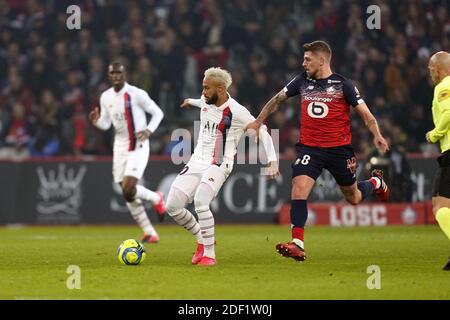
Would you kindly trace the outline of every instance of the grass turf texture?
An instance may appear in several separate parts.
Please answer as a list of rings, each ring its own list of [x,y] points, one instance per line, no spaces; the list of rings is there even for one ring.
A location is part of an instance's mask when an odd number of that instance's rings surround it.
[[[157,226],[162,240],[159,244],[145,244],[147,251],[147,259],[140,266],[127,266],[119,264],[116,254],[118,245],[125,239],[141,237],[138,227],[111,226],[99,227],[50,227],[0,228],[0,299],[238,299],[450,299],[450,273],[441,270],[450,253],[448,240],[437,226],[344,228],[310,227],[306,231],[307,262],[299,262],[279,256],[274,249],[276,242],[289,240],[290,232],[287,226],[262,226],[231,225],[216,227],[216,255],[219,263],[213,267],[192,266],[190,261],[195,248],[194,238],[179,226]],[[68,290],[65,284],[69,275],[66,271],[69,265],[78,265],[81,269],[81,290]],[[366,268],[371,265],[378,265],[381,270],[381,290],[369,290],[366,285],[369,275]]]

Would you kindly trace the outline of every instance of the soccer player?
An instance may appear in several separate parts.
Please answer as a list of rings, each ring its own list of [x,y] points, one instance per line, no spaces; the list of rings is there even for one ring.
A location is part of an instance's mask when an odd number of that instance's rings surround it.
[[[210,209],[210,204],[232,171],[238,143],[247,125],[255,119],[245,107],[241,105],[229,95],[227,91],[232,82],[231,74],[226,70],[219,68],[209,68],[204,74],[202,95],[200,99],[185,99],[180,107],[185,108],[192,106],[200,108],[200,130],[197,145],[189,161],[176,178],[171,187],[167,199],[167,212],[175,221],[193,234],[197,241],[197,249],[192,259],[192,265],[209,266],[216,264],[215,253],[215,231],[214,217]],[[269,178],[274,178],[279,175],[277,158],[271,137],[266,130],[261,130],[261,138],[268,160],[267,174]],[[193,201],[198,218],[198,222],[190,211],[185,209],[186,205]]]
[[[426,134],[426,140],[431,143],[435,143],[439,141],[442,154],[438,157],[439,169],[435,181],[432,200],[433,212],[440,227],[450,240],[450,53],[441,51],[435,54],[430,58],[428,66],[431,78],[435,86],[432,104],[432,112],[435,128]],[[443,270],[450,270],[450,257]]]
[[[297,158],[292,165],[293,170],[291,196],[291,224],[292,242],[276,244],[277,252],[286,257],[290,257],[298,261],[306,260],[304,245],[304,227],[308,216],[307,205],[307,200],[316,180],[320,175],[323,169],[328,169],[337,182],[346,200],[355,206],[374,191],[382,201],[388,201],[389,191],[387,185],[383,179],[381,170],[373,170],[371,179],[364,181],[356,182],[356,160],[351,142],[350,121],[350,105],[358,113],[373,136],[373,143],[381,153],[385,153],[389,148],[388,144],[380,132],[376,119],[369,110],[356,87],[351,80],[331,71],[331,64],[332,50],[325,41],[315,41],[303,45],[304,52],[303,65],[305,72],[298,75],[291,81],[264,106],[256,120],[246,128],[258,132],[263,123],[270,114],[277,110],[282,102],[293,96],[301,95],[300,130],[299,141],[296,146],[297,152]]]
[[[159,125],[164,116],[163,112],[144,90],[131,85],[125,81],[126,71],[124,66],[118,62],[114,62],[108,66],[108,78],[113,86],[100,95],[100,111],[98,107],[89,113],[89,118],[93,125],[102,130],[108,130],[112,124],[115,130],[113,153],[113,180],[121,186],[124,198],[133,218],[143,230],[144,234],[141,241],[156,244],[159,240],[159,236],[149,220],[142,201],[147,201],[152,203],[154,209],[162,219],[166,211],[162,192],[154,192],[137,183],[142,176],[147,165],[149,156],[149,138]],[[147,124],[146,113],[151,114],[151,121]]]

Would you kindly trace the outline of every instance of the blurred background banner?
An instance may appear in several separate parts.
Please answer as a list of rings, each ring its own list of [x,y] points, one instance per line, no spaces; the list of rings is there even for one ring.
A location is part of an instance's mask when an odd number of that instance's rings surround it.
[[[0,162],[0,174],[2,185],[9,188],[2,188],[0,195],[0,224],[24,223],[29,224],[123,224],[134,223],[127,210],[119,187],[113,183],[110,160],[84,161],[71,161],[54,159],[17,162]],[[260,165],[236,165],[233,173],[227,181],[212,206],[217,223],[287,223],[284,215],[290,211],[284,204],[289,202],[291,185],[290,174],[291,162],[281,160],[281,177],[275,181],[260,175]],[[344,225],[348,222],[363,226],[368,220],[363,216],[375,214],[370,224],[402,223],[401,214],[408,206],[395,207],[395,202],[388,205],[380,204],[382,217],[377,220],[378,214],[366,209],[343,209],[352,212],[342,214],[343,199],[334,180],[324,173],[318,180],[317,185],[311,197],[311,222],[319,224]],[[410,203],[419,216],[415,221],[425,223],[425,208],[431,192],[435,161],[430,159],[411,159],[411,199],[398,202]],[[151,160],[141,183],[151,188],[160,190],[167,195],[170,185],[182,167],[173,165],[169,160]],[[362,223],[351,220],[361,216]],[[391,212],[388,220],[383,220],[388,211]],[[149,215],[154,215],[152,208],[148,207]],[[165,223],[172,223],[170,218]]]
[[[266,102],[300,72],[303,57],[302,44],[320,39],[328,42],[333,49],[332,71],[353,79],[392,147],[386,156],[379,155],[373,147],[371,134],[360,119],[352,115],[352,141],[359,163],[358,180],[364,179],[373,167],[382,168],[391,187],[393,203],[429,202],[438,151],[437,144],[426,144],[425,133],[433,128],[431,108],[433,89],[428,70],[428,59],[438,50],[450,51],[450,1],[440,0],[414,1],[290,0],[232,0],[228,1],[166,0],[75,0],[0,0],[0,160],[1,194],[0,223],[76,224],[89,223],[131,223],[118,188],[112,182],[110,157],[112,153],[112,130],[104,132],[96,129],[88,122],[87,115],[99,102],[100,94],[110,87],[106,73],[108,64],[118,59],[128,68],[127,81],[144,89],[165,113],[165,118],[151,138],[151,155],[166,160],[150,161],[143,182],[154,189],[160,188],[166,195],[173,177],[183,168],[169,161],[174,148],[192,145],[193,141],[171,141],[171,133],[180,127],[194,133],[194,121],[199,119],[198,110],[180,110],[184,98],[199,98],[204,70],[212,66],[227,68],[234,78],[229,93],[256,116]],[[290,197],[290,164],[296,157],[295,146],[299,135],[300,101],[297,97],[288,100],[267,121],[268,129],[279,129],[280,154],[283,177],[279,182],[269,182],[258,175],[259,167],[238,165],[211,208],[218,222],[274,222],[281,207]],[[342,198],[338,187],[328,172],[324,172],[310,196],[311,204],[327,201],[340,202]],[[370,14],[367,10],[370,5],[378,6],[380,14],[380,24],[369,25]]]

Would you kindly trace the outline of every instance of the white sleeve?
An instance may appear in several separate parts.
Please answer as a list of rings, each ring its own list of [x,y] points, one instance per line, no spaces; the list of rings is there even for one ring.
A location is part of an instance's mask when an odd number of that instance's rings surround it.
[[[259,138],[262,143],[266,153],[268,163],[269,162],[276,162],[278,161],[277,156],[273,142],[272,138],[268,132],[267,133],[267,128],[264,124],[260,129],[259,134]]]
[[[264,150],[265,150],[268,162],[274,162],[278,161],[277,156],[274,145],[272,139],[271,135],[267,132],[267,128],[264,124],[260,129],[259,134],[259,138],[260,142],[262,142]],[[249,110],[242,106],[239,110],[238,115],[238,119],[243,129],[249,124],[254,121],[255,121],[255,117],[249,112]]]
[[[100,116],[96,123],[95,124],[96,127],[102,130],[108,130],[110,127],[112,123],[111,119],[107,111],[107,109],[104,100],[104,95],[103,93],[100,97]]]
[[[249,110],[243,106],[239,106],[241,107],[239,108],[236,115],[239,122],[243,129],[249,124],[254,121],[255,121],[255,117],[251,114]]]
[[[158,127],[160,123],[164,117],[164,113],[163,112],[159,107],[149,96],[147,92],[141,89],[140,91],[139,89],[139,104],[144,111],[150,114],[151,114],[151,119],[147,127],[147,129],[154,133]]]
[[[204,96],[202,95],[200,99],[196,99],[188,98],[188,101],[189,105],[196,107],[201,108],[203,103],[205,102],[204,100]]]

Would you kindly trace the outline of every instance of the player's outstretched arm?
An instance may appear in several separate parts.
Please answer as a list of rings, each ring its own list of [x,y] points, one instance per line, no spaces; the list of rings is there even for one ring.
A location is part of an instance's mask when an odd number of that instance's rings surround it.
[[[366,126],[373,135],[373,142],[375,146],[381,154],[385,153],[389,150],[389,146],[387,142],[380,132],[378,124],[376,119],[370,111],[368,107],[365,103],[361,103],[356,106],[355,109],[364,122]]]
[[[184,99],[183,103],[180,106],[180,107],[185,109],[189,109],[190,106],[193,106],[199,108],[201,107],[203,101],[203,95],[202,98],[198,99],[194,99],[190,98]]]
[[[256,134],[256,142],[259,138],[259,130],[261,126],[264,122],[273,112],[277,111],[282,103],[288,99],[288,97],[283,89],[267,102],[256,119],[256,120],[249,124],[247,126],[245,130],[252,134]]]
[[[281,175],[279,171],[279,165],[277,156],[274,145],[273,146],[273,141],[270,135],[267,131],[265,124],[260,133],[260,140],[262,143],[266,153],[268,161],[268,165],[264,169],[263,174],[267,176],[270,179],[274,179]]]

